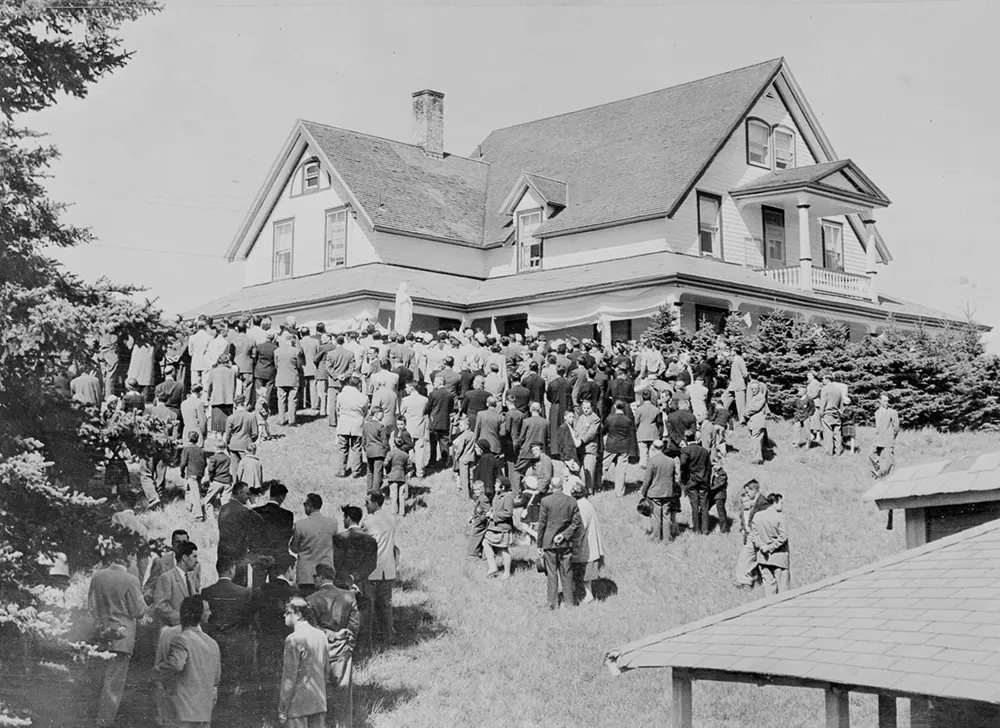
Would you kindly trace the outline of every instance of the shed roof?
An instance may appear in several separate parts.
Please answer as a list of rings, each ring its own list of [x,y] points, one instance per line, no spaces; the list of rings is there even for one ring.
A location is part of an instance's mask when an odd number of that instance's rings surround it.
[[[965,455],[955,459],[938,461],[894,470],[890,475],[872,487],[864,496],[864,500],[875,501],[883,509],[893,507],[899,501],[952,494],[1000,492],[1000,451],[977,455]]]
[[[766,682],[769,677],[802,679],[803,683],[830,683],[906,695],[919,695],[1000,703],[1000,524],[998,520],[858,569],[616,648],[607,653],[606,662],[613,671],[668,667],[757,676]]]

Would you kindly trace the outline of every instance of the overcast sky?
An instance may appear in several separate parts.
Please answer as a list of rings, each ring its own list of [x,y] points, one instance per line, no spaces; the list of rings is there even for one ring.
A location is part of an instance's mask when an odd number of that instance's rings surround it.
[[[411,91],[429,87],[445,92],[445,150],[467,156],[492,129],[638,94],[784,55],[840,156],[853,158],[894,203],[877,218],[895,261],[879,275],[882,291],[958,314],[971,303],[981,321],[1000,326],[1000,292],[990,282],[998,263],[1000,145],[993,129],[999,114],[996,4],[964,2],[679,3],[623,4],[474,2],[456,6],[423,3],[215,2],[165,0],[165,10],[126,29],[125,37],[136,56],[126,68],[99,83],[86,100],[65,100],[30,122],[50,134],[63,153],[50,186],[57,199],[73,203],[68,219],[92,228],[100,243],[61,255],[71,269],[90,279],[103,275],[148,287],[168,312],[179,312],[240,287],[243,271],[221,258],[297,117],[410,141]]]

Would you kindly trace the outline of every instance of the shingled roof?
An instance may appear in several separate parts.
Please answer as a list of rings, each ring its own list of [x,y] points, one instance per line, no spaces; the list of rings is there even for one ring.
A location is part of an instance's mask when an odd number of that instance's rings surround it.
[[[864,496],[864,500],[877,502],[881,509],[891,508],[898,502],[915,498],[974,492],[1000,491],[1000,451],[977,455],[967,455],[955,459],[939,461],[897,469],[870,489]]]
[[[757,676],[765,683],[769,677],[800,678],[818,683],[832,683],[898,694],[974,700],[1000,704],[1000,521],[995,521],[858,569],[641,640],[610,651],[605,659],[612,671],[670,667]]]
[[[498,212],[512,185],[525,170],[566,182],[573,201],[564,211],[543,223],[536,233],[542,235],[624,220],[666,215],[680,202],[705,167],[781,67],[782,59],[773,60],[630,98],[493,131],[479,147],[481,158],[490,164],[486,204],[485,244],[501,242],[510,234],[504,228],[511,220]]]
[[[478,244],[482,242],[482,225],[488,164],[449,154],[440,159],[429,156],[418,146],[304,120],[303,125],[312,136],[377,227],[445,239]]]

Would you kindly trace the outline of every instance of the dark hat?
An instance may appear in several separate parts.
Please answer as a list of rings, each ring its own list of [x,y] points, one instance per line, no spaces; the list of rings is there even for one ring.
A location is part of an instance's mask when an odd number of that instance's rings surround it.
[[[479,448],[485,452],[492,452],[492,448],[490,443],[487,439],[483,438],[476,443],[479,447]]]

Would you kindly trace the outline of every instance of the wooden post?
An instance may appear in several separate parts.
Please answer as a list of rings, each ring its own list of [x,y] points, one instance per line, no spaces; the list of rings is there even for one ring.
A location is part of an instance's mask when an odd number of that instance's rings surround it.
[[[799,246],[800,276],[799,287],[803,290],[809,291],[813,290],[812,279],[812,255],[810,231],[809,203],[801,202],[797,205],[799,226]]]
[[[915,697],[910,699],[910,722],[911,728],[931,728],[930,705],[929,699],[925,697]]]
[[[878,694],[878,728],[897,728],[897,712],[896,699],[888,695]]]
[[[876,283],[878,270],[877,269],[877,242],[875,230],[875,222],[874,217],[870,211],[863,218],[863,223],[865,227],[866,249],[866,270],[869,280],[869,294],[871,298],[875,303],[879,302]]]
[[[692,696],[692,680],[688,672],[673,668],[672,674],[673,713],[672,728],[692,728],[693,723]]]
[[[849,728],[850,724],[849,711],[849,692],[838,688],[831,687],[825,690],[826,719],[825,728]]]
[[[927,535],[925,513],[925,508],[909,508],[905,510],[905,542],[906,548],[915,548],[926,544],[927,540]]]

